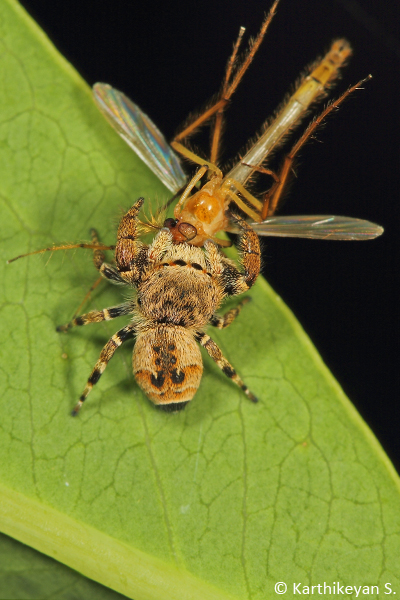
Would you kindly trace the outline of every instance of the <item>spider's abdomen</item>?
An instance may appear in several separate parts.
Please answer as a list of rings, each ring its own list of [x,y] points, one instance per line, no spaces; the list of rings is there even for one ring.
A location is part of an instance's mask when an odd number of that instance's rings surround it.
[[[192,399],[199,386],[203,369],[200,351],[191,333],[181,327],[164,325],[152,328],[139,334],[136,341],[133,354],[133,371],[137,382],[144,392],[155,405],[162,405],[186,403]]]

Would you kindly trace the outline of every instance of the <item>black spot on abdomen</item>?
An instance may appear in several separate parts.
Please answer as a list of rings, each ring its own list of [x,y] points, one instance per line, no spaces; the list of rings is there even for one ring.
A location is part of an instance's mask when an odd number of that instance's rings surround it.
[[[185,374],[183,370],[178,373],[177,369],[173,369],[171,373],[171,380],[174,384],[178,384],[183,382],[185,378]]]
[[[161,388],[163,387],[165,380],[165,372],[163,371],[159,371],[155,377],[152,373],[150,378],[152,385],[160,389]]]

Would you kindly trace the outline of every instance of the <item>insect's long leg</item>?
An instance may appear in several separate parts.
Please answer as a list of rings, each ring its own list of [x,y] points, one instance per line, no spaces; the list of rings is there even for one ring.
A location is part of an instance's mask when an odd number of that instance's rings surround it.
[[[262,24],[260,31],[255,39],[250,45],[249,50],[234,74],[232,81],[227,84],[232,72],[240,43],[244,33],[241,29],[231,57],[227,66],[224,85],[222,91],[218,96],[214,104],[206,110],[200,115],[196,117],[174,138],[174,142],[180,141],[188,137],[199,127],[205,124],[215,113],[220,113],[218,120],[218,124],[214,130],[213,135],[211,157],[211,162],[215,162],[218,155],[219,142],[222,128],[222,123],[223,113],[230,99],[250,65],[258,49],[262,42],[268,27],[275,14],[277,6],[280,0],[275,0],[268,14]]]
[[[268,175],[272,177],[276,183],[279,183],[279,178],[276,173],[272,170],[266,167],[260,166],[253,166],[246,163],[242,162],[243,165],[251,168],[261,173]]]
[[[78,248],[81,248],[97,250],[115,250],[115,245],[110,246],[102,244],[92,243],[78,243],[76,244],[66,244],[55,246],[50,247],[19,255],[7,261],[8,264],[22,258],[32,255],[61,250],[66,250]]]
[[[264,221],[268,216],[273,215],[280,199],[292,168],[293,162],[296,156],[305,143],[312,137],[316,130],[331,112],[338,108],[348,96],[358,89],[367,81],[372,77],[370,75],[352,86],[337,99],[328,104],[322,113],[315,118],[285,158],[282,168],[278,174],[279,182],[273,190],[271,195],[267,193],[266,201],[261,216]]]
[[[230,378],[234,383],[240,387],[249,399],[253,402],[257,402],[258,400],[256,396],[250,391],[241,379],[232,366],[223,355],[220,349],[210,336],[199,331],[196,335],[196,339],[200,345],[204,347],[209,355],[226,376]]]
[[[226,194],[227,198],[228,198],[236,203],[238,207],[254,221],[260,221],[261,219],[260,215],[263,208],[263,204],[251,194],[239,183],[232,179],[229,178],[224,180],[221,186],[221,191]],[[234,191],[235,188],[248,202],[251,206],[246,205],[243,201]],[[257,211],[256,213],[251,207],[252,205]]]
[[[176,135],[174,139],[171,143],[171,146],[173,146],[174,142],[178,142],[190,136],[197,129],[201,126],[205,124],[215,113],[227,104],[227,101],[223,98],[217,101],[216,103],[206,110],[189,125],[180,133]]]
[[[179,214],[180,210],[184,204],[190,193],[196,184],[203,176],[206,172],[208,167],[207,165],[200,167],[197,172],[190,181],[180,199],[174,209],[174,214]]]
[[[123,344],[127,340],[131,338],[135,335],[135,330],[134,325],[130,324],[123,328],[113,335],[104,347],[97,362],[88,380],[84,390],[72,412],[72,416],[76,416],[81,408],[81,407],[94,385],[98,382],[108,363],[113,356],[117,348]]]
[[[234,45],[233,51],[228,61],[225,73],[221,97],[225,97],[225,96],[228,91],[229,87],[229,83],[231,76],[237,57],[238,51],[242,41],[246,28],[241,25],[237,39]]]
[[[236,181],[230,178],[225,178],[223,183],[221,187],[222,189],[226,189],[229,191],[232,187],[237,189],[243,196],[243,197],[247,199],[251,205],[258,209],[261,213],[262,203],[246,190],[243,185]]]
[[[96,246],[93,251],[93,261],[96,268],[100,273],[101,275],[89,289],[80,305],[73,314],[73,319],[80,313],[82,308],[89,299],[91,294],[98,286],[104,278],[107,279],[113,283],[119,284],[124,283],[116,269],[111,265],[105,263],[105,256],[103,248],[99,248],[100,244],[97,232],[93,227],[91,233],[92,241]]]
[[[262,203],[246,190],[243,185],[238,182],[234,180],[229,178],[225,178],[223,183],[221,187],[226,188],[235,187],[253,206],[261,211]]]
[[[103,280],[103,277],[99,277],[95,282],[90,288],[87,293],[86,293],[84,298],[78,307],[75,311],[72,318],[74,319],[81,311],[82,308],[90,298],[91,294],[98,286]]]
[[[234,201],[237,206],[249,217],[254,221],[258,222],[261,220],[260,217],[260,213],[256,212],[243,202],[242,200],[237,194],[230,190],[228,190],[227,195],[230,200]]]
[[[229,98],[233,94],[251,63],[262,42],[266,32],[276,12],[276,10],[280,0],[275,0],[269,12],[263,22],[260,31],[255,39],[251,43],[247,54],[243,60],[240,66],[237,70],[227,92]]]
[[[173,141],[171,143],[171,147],[178,152],[183,156],[193,162],[202,166],[205,165],[207,166],[209,170],[215,173],[222,178],[222,172],[212,161],[208,161],[197,155],[191,151],[179,142]],[[189,183],[187,187],[190,185]]]
[[[225,102],[217,112],[215,118],[213,129],[211,147],[210,158],[211,162],[216,163],[218,159],[220,142],[223,125],[223,118],[225,109],[227,105]],[[232,54],[228,61],[221,94],[221,98],[225,99],[228,92],[229,84],[232,72],[237,56],[238,51],[245,31],[245,27],[240,27],[238,37],[234,46]]]

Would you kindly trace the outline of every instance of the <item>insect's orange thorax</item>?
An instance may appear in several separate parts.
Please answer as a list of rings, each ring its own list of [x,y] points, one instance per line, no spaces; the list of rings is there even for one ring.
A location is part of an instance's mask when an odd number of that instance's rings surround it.
[[[207,183],[197,192],[188,198],[179,214],[174,215],[179,221],[192,224],[197,230],[197,237],[190,242],[193,245],[203,246],[205,240],[213,237],[216,231],[225,230],[228,225],[228,220],[225,214],[225,205],[226,197],[220,190],[220,182],[219,178],[215,178]]]

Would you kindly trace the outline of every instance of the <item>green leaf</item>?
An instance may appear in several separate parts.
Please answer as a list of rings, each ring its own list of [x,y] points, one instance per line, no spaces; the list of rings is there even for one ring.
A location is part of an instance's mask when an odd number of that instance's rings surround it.
[[[96,600],[122,600],[127,597],[121,595],[90,580],[62,564],[5,535],[0,534],[0,600],[35,600],[39,598],[43,599],[72,600],[80,600],[84,598],[96,598]]]
[[[183,413],[170,415],[158,412],[140,392],[131,373],[131,347],[120,348],[76,420],[69,415],[106,340],[123,324],[114,322],[94,325],[60,335],[54,326],[68,321],[96,277],[89,252],[81,250],[35,256],[7,265],[5,259],[58,242],[87,240],[89,227],[96,226],[104,242],[113,243],[119,215],[139,197],[164,199],[169,195],[111,129],[94,106],[89,88],[55,50],[39,29],[13,0],[0,3],[0,124],[2,293],[0,327],[1,341],[0,530],[134,600],[263,599],[273,596],[276,581],[309,585],[338,581],[345,585],[378,586],[383,594],[386,581],[399,593],[400,513],[399,480],[381,447],[341,391],[292,314],[261,278],[251,293],[252,301],[228,330],[212,333],[227,357],[261,401],[253,406],[205,355],[205,371],[198,394]],[[102,308],[121,302],[121,290],[105,285],[95,291],[90,307]]]

